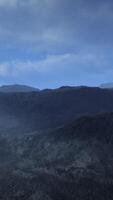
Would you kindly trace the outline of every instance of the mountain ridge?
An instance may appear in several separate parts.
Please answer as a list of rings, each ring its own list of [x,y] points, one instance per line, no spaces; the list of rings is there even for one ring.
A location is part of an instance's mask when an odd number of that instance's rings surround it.
[[[0,92],[6,93],[21,92],[27,92],[40,91],[38,90],[40,89],[29,86],[25,85],[14,84],[12,85],[4,85],[0,86]]]

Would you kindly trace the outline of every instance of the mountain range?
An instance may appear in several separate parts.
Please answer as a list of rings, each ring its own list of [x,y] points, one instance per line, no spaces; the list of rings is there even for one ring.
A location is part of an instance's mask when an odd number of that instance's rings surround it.
[[[63,87],[58,89],[50,90],[44,90],[36,92],[14,93],[0,93],[0,130],[6,132],[19,132],[19,134],[26,132],[26,133],[37,130],[42,130],[47,129],[56,128],[62,125],[64,125],[82,116],[87,115],[93,115],[99,113],[113,112],[113,91],[111,90],[97,88],[85,87]]]
[[[65,86],[54,90],[48,89],[39,91],[23,92],[16,92],[0,93],[0,172],[0,200],[60,200],[113,200],[113,140],[113,90],[103,89],[96,87],[69,87]]]

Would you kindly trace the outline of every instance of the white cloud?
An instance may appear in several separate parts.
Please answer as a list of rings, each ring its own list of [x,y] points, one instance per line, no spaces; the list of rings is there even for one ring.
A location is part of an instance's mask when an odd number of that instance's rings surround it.
[[[9,63],[5,62],[4,62],[0,64],[0,76],[3,76],[4,77],[9,75],[10,73],[9,69],[10,71],[10,67]]]
[[[105,73],[106,70],[112,70],[113,72],[113,67],[111,66],[110,61],[109,59],[104,58],[104,56],[96,54],[72,54],[68,53],[70,54],[56,55],[50,55],[43,59],[44,60],[40,60],[30,61],[32,60],[20,61],[19,60],[8,62],[2,62],[0,65],[0,76],[5,77],[10,76],[14,77],[23,75],[26,76],[34,73],[35,74],[46,74],[56,72],[56,73],[65,70],[71,71],[76,74],[76,73],[80,72],[84,73],[85,72],[90,74],[91,73]]]

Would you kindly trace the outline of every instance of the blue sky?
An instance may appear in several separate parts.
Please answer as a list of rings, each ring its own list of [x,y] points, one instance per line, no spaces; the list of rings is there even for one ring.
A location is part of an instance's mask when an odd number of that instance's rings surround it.
[[[51,88],[58,87],[62,85],[98,85],[104,82],[113,82],[113,0],[36,0],[0,0],[0,84],[12,84],[16,83],[21,84],[26,84],[42,88]]]

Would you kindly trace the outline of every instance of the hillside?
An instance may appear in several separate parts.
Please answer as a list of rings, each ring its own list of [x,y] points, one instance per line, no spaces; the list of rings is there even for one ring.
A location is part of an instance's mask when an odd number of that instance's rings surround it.
[[[0,176],[1,187],[0,190],[0,197],[4,200],[8,197],[8,200],[16,199],[21,200],[35,200],[39,199],[44,200],[55,200],[59,199],[66,200],[85,200],[89,199],[96,200],[111,200],[113,194],[112,190],[113,184],[113,174],[112,170],[113,162],[113,113],[109,114],[104,114],[91,117],[83,117],[74,121],[70,124],[54,130],[41,132],[36,132],[29,136],[24,137],[20,139],[1,139],[0,158],[1,164],[0,168],[2,172]],[[4,160],[2,159],[2,155],[5,155]]]
[[[15,130],[20,134],[24,132],[28,133],[29,132],[37,130],[44,130],[52,128],[55,128],[59,126],[64,125],[82,116],[87,115],[93,115],[98,113],[111,112],[113,111],[113,91],[111,90],[97,88],[79,87],[76,88],[72,87],[63,87],[58,89],[52,90],[43,90],[38,92],[20,93],[0,93],[0,128],[1,132],[15,132]]]

